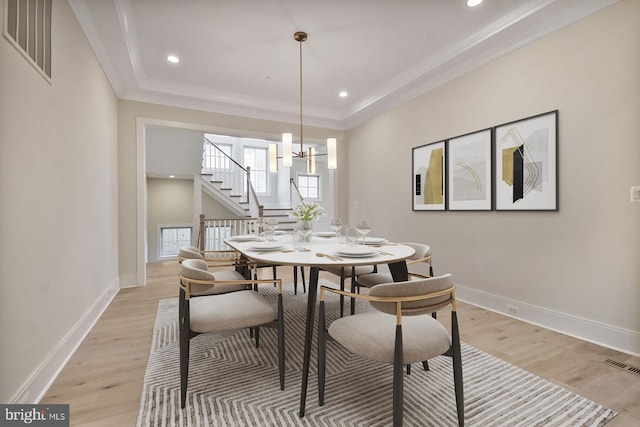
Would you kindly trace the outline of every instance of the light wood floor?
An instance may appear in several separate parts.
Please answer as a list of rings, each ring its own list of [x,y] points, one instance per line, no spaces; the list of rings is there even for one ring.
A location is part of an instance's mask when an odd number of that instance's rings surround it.
[[[135,426],[142,384],[151,341],[151,333],[159,299],[177,296],[178,264],[174,261],[150,264],[147,270],[148,285],[143,288],[122,289],[42,399],[42,403],[69,403],[71,426]],[[537,375],[548,379],[612,409],[620,413],[607,427],[640,426],[640,376],[602,363],[607,358],[640,367],[640,359],[537,327],[460,302],[458,309],[461,337],[463,341]],[[292,268],[280,268],[278,275],[285,282],[292,282]],[[336,277],[322,272],[321,277],[334,281]],[[448,316],[444,314],[439,316],[446,325]]]

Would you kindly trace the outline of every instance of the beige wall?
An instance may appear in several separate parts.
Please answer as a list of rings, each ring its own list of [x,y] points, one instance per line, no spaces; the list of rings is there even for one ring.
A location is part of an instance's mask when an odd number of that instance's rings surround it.
[[[193,180],[179,179],[157,179],[147,178],[147,197],[148,209],[147,224],[148,246],[148,258],[151,262],[159,260],[158,233],[158,225],[176,225],[181,226],[188,225],[192,227],[192,236],[195,240],[198,230],[198,224],[193,224],[194,195],[193,184]]]
[[[0,270],[0,402],[35,402],[60,367],[91,324],[91,320],[118,290],[117,182],[117,100],[67,3],[57,0],[53,6],[52,29],[52,78],[49,84],[4,37],[0,37]],[[4,22],[5,3],[0,2],[0,22]]]
[[[350,157],[362,160],[350,163],[347,180],[351,222],[367,216],[373,224],[372,235],[383,235],[398,240],[421,241],[433,246],[436,273],[451,272],[461,288],[458,296],[506,313],[508,304],[518,306],[520,316],[534,322],[640,354],[640,203],[629,203],[629,186],[640,185],[640,30],[640,1],[625,0],[517,51],[348,132]],[[411,148],[555,109],[559,109],[559,212],[411,212]]]

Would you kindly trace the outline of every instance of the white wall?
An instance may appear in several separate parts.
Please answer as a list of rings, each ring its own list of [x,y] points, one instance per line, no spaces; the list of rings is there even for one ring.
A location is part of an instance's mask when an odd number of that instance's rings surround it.
[[[348,199],[350,220],[367,215],[373,224],[372,234],[403,241],[421,241],[433,246],[436,273],[452,272],[458,284],[460,297],[506,313],[508,304],[516,305],[522,318],[636,354],[640,351],[640,204],[629,202],[629,186],[640,185],[640,25],[640,1],[623,0],[613,6],[546,37],[348,132],[348,145],[350,162],[348,172]],[[559,212],[411,212],[411,148],[559,108]]]
[[[0,359],[0,402],[35,403],[118,289],[117,150],[117,100],[66,1],[55,1],[53,5],[52,28],[52,78],[49,84],[4,37],[0,37],[0,232]],[[4,22],[5,2],[0,6],[0,22]]]
[[[203,132],[159,126],[148,126],[145,133],[146,139],[146,168],[147,174],[152,176],[156,174],[167,176],[167,174],[192,176],[201,174],[202,161],[203,141],[204,136]]]

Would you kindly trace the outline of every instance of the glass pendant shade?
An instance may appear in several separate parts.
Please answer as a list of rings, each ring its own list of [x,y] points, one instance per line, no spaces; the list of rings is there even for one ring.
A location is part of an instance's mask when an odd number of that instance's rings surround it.
[[[283,133],[282,137],[283,147],[283,166],[290,167],[292,166],[292,133]]]
[[[327,154],[328,158],[327,159],[328,169],[337,169],[337,155],[336,138],[327,138]]]

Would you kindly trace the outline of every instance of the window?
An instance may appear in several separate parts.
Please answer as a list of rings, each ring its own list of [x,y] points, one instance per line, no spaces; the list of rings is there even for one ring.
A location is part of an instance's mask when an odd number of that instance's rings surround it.
[[[202,169],[206,171],[231,171],[231,163],[230,159],[232,146],[225,144],[216,144],[215,146],[205,138],[204,143],[204,152]]]
[[[303,198],[308,199],[320,199],[320,179],[319,175],[315,175],[299,174],[297,178],[297,182],[298,188]]]
[[[178,255],[180,247],[191,245],[192,227],[161,227],[160,234],[160,257],[173,257]]]
[[[245,167],[250,167],[250,179],[256,193],[259,194],[267,194],[268,190],[268,164],[267,159],[268,153],[266,148],[250,147],[245,147],[243,151],[244,153],[244,163]],[[245,182],[245,191],[247,190]]]

